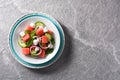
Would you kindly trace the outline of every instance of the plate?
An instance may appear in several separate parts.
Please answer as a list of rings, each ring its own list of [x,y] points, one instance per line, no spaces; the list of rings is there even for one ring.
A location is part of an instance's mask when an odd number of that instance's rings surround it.
[[[52,17],[51,16],[44,13],[33,13],[25,15],[24,16],[17,20],[13,26],[12,27],[10,31],[9,38],[9,47],[13,56],[18,62],[27,67],[32,68],[43,68],[48,66],[55,62],[59,57],[61,55],[64,48],[65,42],[65,38],[63,30],[59,23]],[[47,57],[43,59],[39,58],[40,59],[33,58],[26,56],[21,53],[21,47],[18,46],[18,42],[19,34],[25,27],[27,25],[31,23],[31,22],[35,22],[37,21],[41,21],[45,23],[47,28],[53,31],[54,33],[55,43],[56,41],[55,46],[53,53],[50,54],[46,56]]]

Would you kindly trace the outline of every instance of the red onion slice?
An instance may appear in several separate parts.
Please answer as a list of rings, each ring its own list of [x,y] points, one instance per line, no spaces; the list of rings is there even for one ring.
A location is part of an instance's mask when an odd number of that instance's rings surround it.
[[[38,54],[33,54],[37,56],[41,54],[42,53],[42,49],[39,47],[39,51]],[[37,47],[39,46],[37,46],[31,46],[30,48],[30,52],[36,48]]]
[[[48,46],[44,47],[39,43],[39,46],[43,49],[47,49],[52,47],[50,46],[53,46],[50,40],[50,44],[49,42]]]

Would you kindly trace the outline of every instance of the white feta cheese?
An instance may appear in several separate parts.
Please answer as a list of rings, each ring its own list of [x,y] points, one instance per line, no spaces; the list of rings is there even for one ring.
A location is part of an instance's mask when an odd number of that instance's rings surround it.
[[[39,51],[39,47],[37,47],[36,46],[35,51]]]
[[[25,32],[23,31],[19,33],[20,36],[24,36],[25,34]]]
[[[35,28],[35,24],[34,23],[30,23],[30,26],[34,28]]]
[[[39,38],[35,39],[39,42]]]
[[[43,29],[43,26],[40,26],[38,27]]]
[[[39,37],[36,39],[39,43],[41,40],[41,38]]]
[[[48,32],[48,30],[45,26],[43,29],[44,32]]]
[[[49,48],[52,49],[54,46],[51,44],[49,44]]]
[[[34,41],[33,39],[33,44],[36,45],[38,45],[39,42],[36,38]]]

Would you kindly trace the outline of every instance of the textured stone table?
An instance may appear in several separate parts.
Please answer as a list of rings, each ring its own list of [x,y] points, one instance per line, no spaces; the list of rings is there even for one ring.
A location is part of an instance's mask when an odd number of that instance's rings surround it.
[[[120,80],[120,0],[0,0],[0,80]],[[64,30],[66,38],[66,45],[62,55],[57,62],[50,66],[46,68],[37,70],[27,68],[18,63],[12,56],[9,49],[8,48],[8,36],[10,28],[13,25],[16,20],[25,14],[30,13],[35,13],[38,12],[43,12],[53,16],[54,17],[60,22]]]

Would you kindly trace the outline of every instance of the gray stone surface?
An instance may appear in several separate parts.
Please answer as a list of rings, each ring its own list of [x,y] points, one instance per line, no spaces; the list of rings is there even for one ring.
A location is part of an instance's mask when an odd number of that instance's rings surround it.
[[[120,80],[120,0],[0,0],[0,55],[0,80]],[[30,13],[35,13],[37,12],[43,12],[53,16],[54,17],[60,22],[64,30],[66,38],[66,45],[62,55],[57,62],[50,66],[46,68],[37,70],[29,69],[25,67],[20,64],[14,59],[10,53],[10,51],[8,48],[8,38],[9,30],[16,20],[25,14]]]

